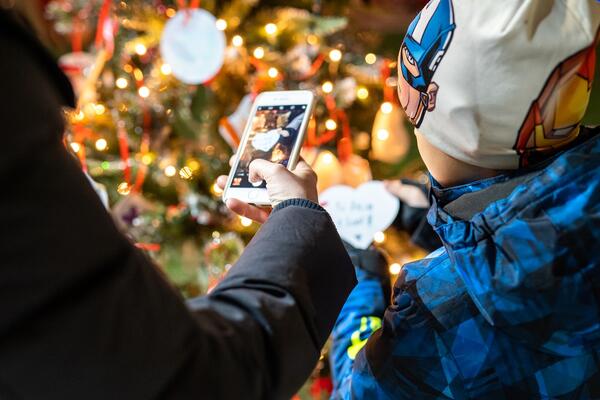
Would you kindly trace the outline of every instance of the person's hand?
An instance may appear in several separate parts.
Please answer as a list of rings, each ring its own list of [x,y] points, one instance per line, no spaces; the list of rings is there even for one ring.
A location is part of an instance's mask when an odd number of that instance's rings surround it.
[[[257,159],[250,164],[249,171],[249,181],[254,182],[266,181],[267,189],[272,208],[286,200],[298,198],[310,200],[318,204],[318,197],[316,185],[317,181],[317,177],[315,173],[304,160],[300,160],[294,170],[290,171],[282,165],[269,162],[261,159]],[[265,222],[269,215],[269,211],[246,203],[238,199],[231,198],[227,200],[226,204],[231,210],[240,215],[244,216],[260,223]],[[227,176],[220,176],[217,181],[217,185],[223,189],[225,188],[227,181]]]
[[[388,191],[410,207],[417,208],[429,208],[430,204],[427,194],[421,187],[415,184],[408,184],[404,183],[400,180],[396,180],[392,181],[385,181],[385,186]]]

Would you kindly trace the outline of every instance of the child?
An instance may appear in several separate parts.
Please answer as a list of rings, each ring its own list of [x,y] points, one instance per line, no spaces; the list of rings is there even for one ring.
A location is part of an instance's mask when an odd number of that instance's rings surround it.
[[[387,308],[376,257],[368,252],[353,257],[359,264],[357,285],[335,326],[332,354],[336,388],[333,398],[390,399],[467,399],[600,398],[600,217],[600,130],[579,126],[590,98],[600,18],[600,4],[594,0],[431,0],[410,26],[399,53],[399,99],[415,128],[419,149],[432,177],[430,221],[444,246],[423,260],[405,266],[395,286],[391,306]]]

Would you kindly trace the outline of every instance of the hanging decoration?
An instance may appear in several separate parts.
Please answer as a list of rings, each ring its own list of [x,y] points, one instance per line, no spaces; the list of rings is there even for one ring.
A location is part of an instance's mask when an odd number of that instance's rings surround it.
[[[212,79],[220,70],[224,62],[226,41],[224,32],[216,27],[217,19],[205,9],[182,9],[166,23],[160,43],[161,55],[170,66],[173,74],[176,78],[187,84],[202,84]]]
[[[236,110],[230,116],[222,118],[219,122],[219,133],[232,149],[236,150],[240,143],[240,141],[247,123],[248,118],[250,114],[255,95],[249,94],[243,97]]]

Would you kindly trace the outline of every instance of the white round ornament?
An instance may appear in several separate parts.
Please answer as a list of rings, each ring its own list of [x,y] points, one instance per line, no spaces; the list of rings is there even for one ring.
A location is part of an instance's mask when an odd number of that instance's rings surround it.
[[[216,28],[216,19],[212,14],[202,9],[187,9],[179,12],[166,23],[160,42],[160,50],[164,61],[170,65],[174,76],[183,82],[189,84],[201,84],[213,78],[220,70],[224,61],[226,42],[225,34]]]

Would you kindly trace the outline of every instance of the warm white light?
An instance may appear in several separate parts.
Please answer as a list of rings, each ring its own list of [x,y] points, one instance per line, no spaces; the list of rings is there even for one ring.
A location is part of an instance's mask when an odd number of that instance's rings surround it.
[[[370,65],[374,64],[377,60],[377,56],[376,55],[372,53],[368,53],[365,57],[365,62]]]
[[[138,95],[139,93],[140,97],[145,98],[149,97],[150,93],[150,92],[149,88],[145,86],[141,86],[138,90]]]
[[[97,104],[94,106],[95,112],[98,115],[103,115],[106,110],[105,106],[101,104]]]
[[[342,58],[342,52],[338,49],[332,49],[329,54],[329,58],[334,62],[339,62]]]
[[[218,30],[223,31],[227,29],[228,25],[227,21],[226,21],[223,19],[218,19],[216,22],[216,26]]]
[[[386,114],[388,114],[392,112],[393,111],[393,107],[392,103],[388,102],[384,102],[381,106],[381,111]]]
[[[277,68],[271,67],[268,71],[268,76],[274,79],[275,77],[276,79],[279,74],[279,70],[278,72]]]
[[[251,226],[253,221],[250,219],[246,217],[241,216],[240,218],[240,222],[242,226],[247,227]]]
[[[166,63],[163,63],[160,68],[161,73],[164,75],[169,75],[172,73],[172,69],[170,65]]]
[[[176,175],[177,171],[176,167],[175,167],[172,165],[168,165],[164,170],[165,175],[169,177],[172,177]]]
[[[327,81],[323,83],[322,88],[323,92],[327,94],[331,93],[333,90],[333,83],[329,81]]]
[[[325,123],[326,129],[330,131],[333,131],[337,129],[337,125],[336,121],[332,119],[328,119]]]
[[[215,182],[212,187],[212,190],[215,195],[219,195],[223,193],[223,189],[220,188]]]
[[[334,156],[331,152],[327,151],[323,153],[322,154],[322,162],[325,164],[330,164],[334,162]]]
[[[131,188],[130,186],[127,182],[123,182],[118,185],[117,190],[118,193],[124,196],[128,195],[131,191]]]
[[[185,166],[179,170],[179,174],[182,179],[186,179],[187,180],[192,179],[193,175],[193,173],[192,169],[188,166]]]
[[[382,141],[386,141],[389,137],[390,135],[388,130],[384,129],[380,129],[377,133],[377,138]]]
[[[261,47],[256,47],[253,53],[254,57],[258,59],[262,59],[264,57],[265,53],[264,49]]]
[[[103,151],[107,149],[108,145],[108,144],[106,140],[107,139],[101,138],[97,140],[96,139],[95,146],[98,151]]]
[[[384,232],[379,231],[374,234],[374,242],[378,243],[379,244],[383,243],[385,240],[385,236]]]
[[[278,30],[277,26],[273,23],[269,23],[265,26],[265,30],[268,35],[274,35],[276,34]]]
[[[71,149],[76,153],[77,153],[81,150],[81,146],[80,144],[76,142],[71,142],[70,145]]]
[[[147,52],[147,47],[143,44],[140,43],[135,45],[135,51],[138,55],[142,56],[146,54]]]
[[[235,35],[232,39],[232,44],[236,47],[240,47],[243,45],[244,41],[241,35]]]
[[[398,263],[394,263],[389,266],[389,272],[393,275],[397,275],[401,272],[402,266]]]
[[[357,96],[360,100],[364,100],[368,98],[369,96],[369,92],[367,88],[363,87],[359,87],[357,90]]]
[[[128,82],[126,78],[121,77],[116,80],[116,86],[121,89],[123,89],[127,88],[128,84]]]

